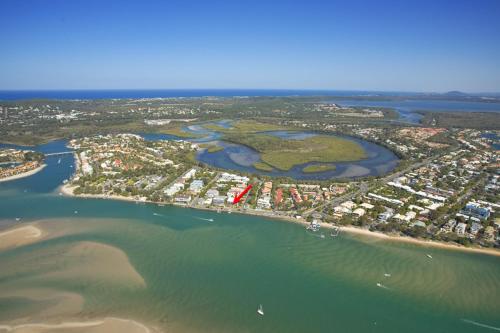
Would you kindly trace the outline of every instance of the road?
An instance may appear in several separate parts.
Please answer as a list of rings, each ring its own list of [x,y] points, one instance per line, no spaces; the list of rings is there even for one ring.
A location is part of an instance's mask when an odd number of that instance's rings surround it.
[[[320,211],[327,206],[331,205],[335,206],[345,201],[353,198],[359,195],[364,194],[374,189],[377,185],[369,185],[369,182],[364,181],[358,184],[359,187],[356,191],[347,193],[341,196],[328,201],[318,206],[312,208],[302,213],[302,215],[305,218],[314,212],[319,210]],[[428,158],[422,161],[411,165],[404,169],[373,181],[374,182],[379,182],[386,183],[391,181],[401,176],[410,171],[421,167],[428,164],[433,160],[441,156],[439,154]]]

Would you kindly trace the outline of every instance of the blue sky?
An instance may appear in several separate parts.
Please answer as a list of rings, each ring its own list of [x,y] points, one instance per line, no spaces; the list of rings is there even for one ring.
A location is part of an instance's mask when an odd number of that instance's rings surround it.
[[[396,91],[437,91],[460,90],[472,92],[500,92],[500,1],[448,1],[444,0],[426,1],[199,1],[131,1],[1,0],[0,8],[0,89],[66,89],[239,88],[385,90]]]

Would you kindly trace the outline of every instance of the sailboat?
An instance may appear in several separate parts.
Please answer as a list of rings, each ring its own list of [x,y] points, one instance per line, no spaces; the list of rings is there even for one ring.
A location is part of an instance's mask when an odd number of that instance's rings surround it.
[[[264,312],[262,304],[260,304],[258,308],[257,313],[262,316],[264,315]]]

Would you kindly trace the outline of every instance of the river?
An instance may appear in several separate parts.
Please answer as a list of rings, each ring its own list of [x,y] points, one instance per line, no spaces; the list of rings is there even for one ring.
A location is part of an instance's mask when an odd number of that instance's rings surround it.
[[[81,295],[85,300],[83,309],[71,318],[100,318],[110,316],[133,319],[168,332],[463,332],[489,332],[483,325],[500,328],[500,257],[440,249],[345,234],[335,238],[321,238],[306,232],[302,226],[253,216],[226,214],[174,207],[106,200],[73,198],[59,195],[57,187],[73,173],[73,156],[47,157],[47,167],[31,177],[0,184],[0,228],[37,221],[38,225],[56,235],[37,243],[0,252],[0,291],[36,291],[49,288],[54,295],[63,292]],[[144,287],[132,286],[119,274],[108,276],[102,270],[112,272],[121,267],[115,262],[103,267],[86,263],[83,256],[73,257],[65,255],[66,249],[80,242],[100,243],[121,250],[128,256],[131,264],[144,281]],[[26,316],[38,321],[61,320],[62,315],[39,315],[53,303],[20,297],[0,298],[0,324],[11,323],[14,319]],[[42,151],[57,151],[64,148],[64,141],[56,141],[36,148]],[[263,304],[265,316],[261,317],[256,312],[258,304]],[[78,266],[84,267],[86,271],[78,271]],[[76,267],[71,266],[71,260],[76,261]]]

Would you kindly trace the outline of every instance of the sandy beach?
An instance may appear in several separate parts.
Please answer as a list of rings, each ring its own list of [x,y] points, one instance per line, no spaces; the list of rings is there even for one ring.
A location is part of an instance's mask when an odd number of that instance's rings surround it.
[[[385,234],[380,232],[375,232],[365,229],[352,226],[340,226],[341,231],[353,234],[376,238],[388,241],[394,241],[410,243],[423,246],[430,247],[452,250],[456,250],[500,256],[500,250],[495,249],[472,247],[467,247],[457,244],[440,242],[436,241],[412,238],[407,236]],[[133,198],[113,195],[91,195],[87,194],[77,195],[73,193],[74,188],[66,184],[60,187],[59,191],[65,195],[74,196],[85,198],[107,199],[128,201],[135,202],[144,202],[158,204],[158,203],[150,201],[139,201]],[[235,210],[230,212],[237,214],[259,216],[276,220],[286,221],[300,224],[306,226],[310,224],[304,220],[283,216],[270,216],[264,212],[260,213],[256,211],[248,211],[244,212]],[[187,207],[190,208],[202,210],[217,211],[217,208],[199,207]],[[321,227],[331,229],[335,227],[334,225],[322,222],[324,223],[320,223]],[[174,205],[169,203],[160,203],[163,204],[167,204]],[[182,205],[175,205],[178,206],[183,207]]]
[[[138,200],[132,197],[127,197],[115,195],[90,194],[81,194],[75,195],[74,192],[75,187],[66,184],[59,187],[58,190],[61,193],[68,196],[77,196],[80,198],[104,199],[119,200],[123,201],[136,202],[152,202],[150,201],[144,201]]]
[[[31,170],[27,172],[21,173],[13,176],[2,178],[0,179],[0,183],[19,179],[31,176],[37,173],[42,170],[47,166],[46,164],[42,164],[42,165],[35,169]]]

